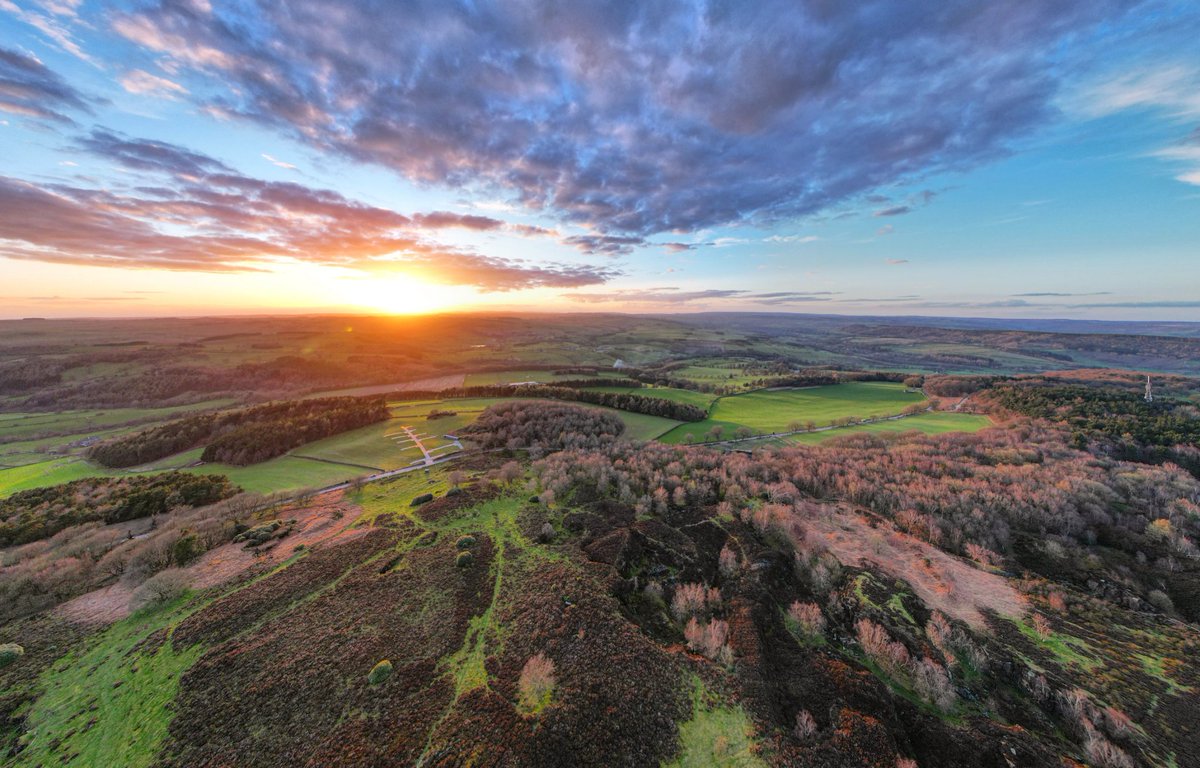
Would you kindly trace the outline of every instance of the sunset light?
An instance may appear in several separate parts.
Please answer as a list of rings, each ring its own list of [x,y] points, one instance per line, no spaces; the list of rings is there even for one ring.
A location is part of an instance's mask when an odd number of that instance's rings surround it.
[[[471,289],[458,286],[438,285],[403,275],[379,275],[336,281],[329,298],[331,304],[391,314],[418,314],[456,309],[470,303],[475,294]]]
[[[1200,0],[0,0],[0,768],[412,768],[1200,768]]]

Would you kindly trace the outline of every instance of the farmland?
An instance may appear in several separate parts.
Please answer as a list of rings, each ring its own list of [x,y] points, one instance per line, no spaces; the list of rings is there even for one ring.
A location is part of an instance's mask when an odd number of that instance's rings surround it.
[[[905,390],[903,385],[884,382],[853,382],[829,386],[794,389],[765,390],[723,397],[715,401],[705,421],[681,425],[662,437],[663,442],[674,443],[686,442],[689,435],[694,442],[701,442],[714,427],[721,427],[725,438],[732,437],[735,430],[742,426],[757,434],[788,431],[790,425],[812,422],[817,426],[826,426],[840,419],[854,418],[863,419],[897,414],[907,407],[918,405],[925,400],[922,394]]]
[[[952,432],[975,432],[993,425],[991,419],[983,415],[940,412],[918,413],[901,419],[882,421],[866,424],[857,424],[826,431],[803,433],[751,442],[749,446],[768,445],[812,445],[852,434],[900,434],[913,431],[923,434],[934,435]]]
[[[282,456],[241,468],[217,462],[200,464],[200,449],[188,450],[133,469],[139,472],[181,468],[189,472],[223,472],[246,490],[263,493],[321,487],[373,472],[401,468],[421,459],[424,454],[401,431],[405,425],[426,436],[421,441],[436,456],[455,449],[453,441],[444,438],[472,422],[481,411],[501,398],[462,398],[443,400],[390,401],[392,419],[303,445]],[[894,414],[922,399],[897,384],[882,382],[853,382],[834,386],[760,391],[722,397],[697,391],[660,387],[625,388],[604,386],[593,390],[621,394],[633,391],[640,395],[711,408],[709,420],[687,424],[660,417],[609,409],[625,423],[627,438],[684,442],[689,433],[700,443],[714,426],[723,426],[723,437],[728,440],[740,426],[757,432],[782,432],[795,422],[813,422],[820,426],[851,415],[863,418]],[[0,469],[0,495],[90,476],[116,476],[126,471],[103,468],[81,457],[82,448],[61,447],[63,438],[43,438],[44,442],[24,441],[8,444],[16,458],[9,468]],[[140,425],[163,423],[179,409],[163,411],[136,410],[119,414],[92,412],[52,415],[8,414],[0,426],[11,424],[13,437],[26,436],[42,422],[68,430],[85,429],[93,423],[95,431],[74,432],[69,439],[77,441],[130,433],[138,426],[109,427],[135,417]],[[950,414],[929,414],[918,419],[859,426],[865,431],[900,431],[912,429],[933,433],[953,429],[978,429],[972,420],[949,418]],[[518,380],[525,375],[547,377],[545,371],[520,370],[482,375],[493,381]],[[778,444],[817,442],[834,434],[822,433],[778,440]],[[455,415],[429,420],[433,411],[451,412]],[[63,450],[64,454],[39,453],[48,450]]]

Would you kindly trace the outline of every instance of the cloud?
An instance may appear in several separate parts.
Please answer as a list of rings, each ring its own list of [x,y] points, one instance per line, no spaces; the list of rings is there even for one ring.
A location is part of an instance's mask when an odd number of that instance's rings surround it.
[[[1110,295],[1111,292],[1105,291],[1099,292],[1076,293],[1064,292],[1032,292],[1013,294],[1013,296],[1030,298],[1033,297],[1066,297],[1091,296]]]
[[[296,183],[264,181],[239,174],[220,161],[174,144],[124,136],[98,129],[79,139],[79,147],[150,179],[125,189],[95,189],[63,183],[41,185],[0,175],[0,257],[71,264],[204,271],[262,271],[280,263],[303,262],[369,272],[401,271],[439,282],[468,285],[492,292],[538,287],[568,288],[602,284],[622,274],[614,268],[555,263],[539,264],[490,256],[432,241],[425,233],[453,226],[485,232],[505,228],[504,222],[487,217],[435,211],[408,215],[354,201],[334,191],[307,187]]]
[[[1152,110],[1175,122],[1190,121],[1200,117],[1200,67],[1193,64],[1158,65],[1157,66],[1118,74],[1084,89],[1075,99],[1075,109],[1086,115],[1096,117],[1129,110]],[[1196,128],[1189,135],[1172,146],[1156,151],[1153,155],[1186,167],[1176,174],[1174,179],[1187,184],[1200,185],[1200,148],[1196,145],[1200,136],[1200,128]]]
[[[786,235],[788,236],[773,235],[764,239],[764,242],[773,243],[809,243],[817,241],[821,239],[815,235],[799,236],[801,235]]]
[[[74,122],[64,113],[69,111],[90,112],[90,107],[85,97],[35,57],[13,50],[0,47],[0,110],[8,113],[65,124]]]
[[[900,205],[878,210],[873,213],[874,216],[879,217],[888,217],[902,215],[911,212],[912,208],[907,205]]]
[[[261,157],[277,167],[289,170],[297,170],[297,166],[293,164],[277,159],[271,155],[266,153],[261,153]]]
[[[650,304],[671,305],[718,301],[735,301],[765,305],[782,305],[787,304],[830,301],[835,292],[779,292],[759,293],[737,289],[712,289],[692,291],[681,291],[676,288],[659,288],[643,290],[624,290],[601,293],[567,293],[564,297],[576,302],[592,304],[607,303]]]
[[[893,225],[888,224],[881,227],[877,229],[876,234],[878,236],[883,236],[888,235],[893,233],[895,229]]]
[[[44,10],[50,11],[50,15],[23,9],[9,0],[0,0],[0,11],[4,11],[21,21],[35,28],[56,46],[76,57],[95,66],[100,66],[92,57],[83,50],[74,38],[71,31],[57,17],[66,17],[67,21],[74,21],[78,3],[68,0],[64,2],[44,2],[40,4]]]
[[[1150,300],[1146,301],[1135,301],[1077,304],[1069,305],[1073,308],[1195,308],[1200,308],[1200,300]]]
[[[335,14],[320,0],[228,5],[217,10],[175,0],[159,0],[135,11],[114,13],[112,27],[123,38],[211,79],[199,102],[209,112],[269,125],[322,150],[393,169],[416,182],[495,191],[507,200],[605,235],[647,236],[741,223],[764,225],[808,215],[916,176],[975,165],[1005,154],[1012,142],[1050,121],[1059,87],[1056,62],[1064,40],[1116,20],[1128,4],[1122,0],[1064,0],[1050,4],[1003,0],[982,5],[928,0],[906,4],[829,3],[800,6],[787,2],[703,4],[680,0],[657,3],[544,2],[410,3],[387,14],[368,0],[340,2]]]
[[[170,143],[145,139],[125,137],[102,129],[93,129],[90,134],[79,139],[78,143],[81,148],[99,156],[112,160],[125,167],[136,170],[164,173],[173,177],[198,178],[212,174],[235,174],[230,167],[206,155],[192,151]]]
[[[130,71],[121,77],[120,82],[123,88],[130,93],[169,99],[174,99],[188,93],[187,89],[171,80],[138,69]]]
[[[577,248],[585,254],[624,255],[632,252],[635,248],[646,244],[642,237],[591,234],[570,236],[563,239],[563,243]]]
[[[897,258],[889,258],[885,260],[888,264],[895,265],[900,265],[909,263],[909,259]]]
[[[679,253],[694,250],[701,246],[700,244],[694,243],[670,242],[658,244],[670,253]]]

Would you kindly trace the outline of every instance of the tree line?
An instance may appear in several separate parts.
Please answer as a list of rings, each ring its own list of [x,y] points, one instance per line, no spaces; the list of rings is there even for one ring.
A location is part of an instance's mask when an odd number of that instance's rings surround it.
[[[241,465],[256,463],[280,455],[302,444],[388,419],[390,414],[384,398],[376,396],[363,398],[345,397],[278,402],[225,412],[197,414],[98,444],[89,450],[89,458],[107,467],[127,467],[141,465],[202,445],[206,446],[201,459]]]
[[[223,475],[200,475],[178,472],[111,478],[87,478],[59,485],[22,491],[0,501],[0,548],[47,538],[69,527],[89,522],[114,523],[160,515],[178,507],[197,508],[231,497],[241,491]]]

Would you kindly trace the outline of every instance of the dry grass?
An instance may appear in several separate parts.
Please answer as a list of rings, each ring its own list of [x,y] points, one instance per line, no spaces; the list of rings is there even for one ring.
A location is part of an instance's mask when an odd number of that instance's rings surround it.
[[[815,518],[804,523],[810,535],[815,534],[842,563],[849,565],[869,564],[909,584],[915,593],[930,607],[959,619],[980,630],[986,629],[983,610],[991,610],[1003,616],[1019,618],[1026,614],[1027,606],[1024,598],[1003,576],[977,568],[922,541],[882,523],[873,529],[864,515],[849,511],[839,511],[828,518]]]

